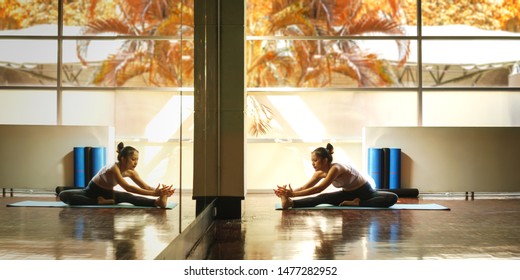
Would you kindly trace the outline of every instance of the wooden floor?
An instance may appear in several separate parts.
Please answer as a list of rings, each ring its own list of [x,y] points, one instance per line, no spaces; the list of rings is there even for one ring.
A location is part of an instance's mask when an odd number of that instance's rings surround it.
[[[208,233],[211,238],[207,259],[242,260],[303,260],[326,259],[359,260],[458,259],[520,259],[520,199],[486,199],[477,197],[473,200],[457,199],[401,199],[399,203],[435,203],[450,207],[451,211],[411,210],[386,210],[382,211],[366,210],[312,210],[280,211],[274,210],[274,205],[278,200],[273,194],[248,194],[245,201],[244,217],[240,220],[218,220]],[[179,233],[179,210],[141,209],[42,208],[24,207],[5,207],[10,203],[23,200],[54,200],[53,196],[32,198],[16,197],[0,197],[0,260],[54,259],[108,260],[119,259],[154,259]],[[195,206],[190,206],[193,212],[183,207],[183,219],[189,220],[194,211]],[[193,201],[189,198],[182,198],[187,207]]]
[[[115,209],[69,208],[17,207],[5,207],[10,203],[26,200],[34,200],[55,201],[56,197],[52,195],[30,197],[32,196],[16,196],[10,197],[0,197],[0,260],[104,260],[127,259],[148,260],[153,259],[180,234],[179,227],[185,228],[195,217],[195,207],[190,195],[183,196],[183,207],[181,212],[178,206],[171,210],[157,209]],[[179,223],[179,215],[182,215],[182,223]],[[178,203],[178,197],[172,201]]]
[[[477,196],[474,200],[462,198],[454,199],[400,199],[399,203],[436,203],[449,207],[451,211],[413,210],[296,210],[274,211],[274,204],[277,200],[271,195],[255,195],[247,198],[245,217],[240,221],[219,221],[212,231],[216,240],[209,253],[209,259],[253,260],[408,260],[443,259],[520,259],[520,199],[481,199]]]

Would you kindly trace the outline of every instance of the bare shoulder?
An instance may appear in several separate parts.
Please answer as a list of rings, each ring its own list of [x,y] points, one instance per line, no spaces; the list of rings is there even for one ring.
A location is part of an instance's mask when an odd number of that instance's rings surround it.
[[[109,166],[107,166],[107,171],[110,172],[117,172],[121,173],[120,172],[119,166],[115,163],[113,163]]]
[[[112,172],[115,174],[121,174],[122,177],[132,177],[134,176],[133,172],[136,172],[132,170],[126,170],[122,172],[118,164],[116,163],[114,163],[109,169],[108,167],[108,172]]]
[[[139,176],[138,173],[134,170],[128,170],[124,171],[123,177],[136,178],[140,177]]]
[[[319,178],[321,179],[326,177],[327,175],[327,173],[323,171],[319,170],[320,171],[316,171],[314,174],[314,177]]]
[[[345,165],[343,164],[337,163],[333,163],[331,167],[331,169],[333,169],[337,170],[337,175],[342,175],[340,174],[347,173],[349,171]]]
[[[346,169],[345,165],[338,163],[333,163],[331,167],[332,168],[334,168],[340,170],[346,170]]]

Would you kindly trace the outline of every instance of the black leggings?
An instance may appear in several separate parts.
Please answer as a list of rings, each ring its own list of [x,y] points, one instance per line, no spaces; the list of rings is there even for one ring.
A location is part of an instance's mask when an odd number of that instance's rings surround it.
[[[389,207],[395,204],[399,198],[395,193],[374,190],[369,183],[367,183],[352,191],[345,191],[343,190],[335,192],[323,193],[316,196],[300,199],[293,200],[293,208],[304,207],[313,207],[320,204],[329,204],[337,206],[344,201],[350,201],[359,198],[360,202],[359,206],[366,207]]]
[[[114,199],[116,204],[125,202],[130,203],[136,206],[149,206],[154,207],[157,200],[141,196],[134,195],[130,193],[105,189],[100,187],[91,181],[85,189],[75,190],[66,190],[59,193],[59,197],[61,201],[70,205],[97,205],[98,203],[97,198],[101,196],[106,199]]]

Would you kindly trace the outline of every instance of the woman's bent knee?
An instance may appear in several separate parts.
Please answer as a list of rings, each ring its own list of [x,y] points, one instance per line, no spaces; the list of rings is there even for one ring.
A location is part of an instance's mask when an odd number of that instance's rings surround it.
[[[398,198],[397,194],[392,193],[388,193],[387,195],[387,199],[388,207],[389,207],[397,203],[398,199]]]
[[[69,202],[71,193],[66,191],[63,191],[59,193],[58,197],[62,202],[67,203]]]

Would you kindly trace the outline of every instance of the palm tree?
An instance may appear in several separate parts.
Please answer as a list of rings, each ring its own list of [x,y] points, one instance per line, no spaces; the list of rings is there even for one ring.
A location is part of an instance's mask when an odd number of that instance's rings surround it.
[[[247,51],[247,86],[252,87],[279,86],[306,87],[321,87],[330,84],[333,80],[333,74],[338,74],[352,79],[361,87],[392,85],[398,84],[389,64],[373,54],[366,52],[352,40],[334,40],[323,40],[250,41]],[[250,35],[303,36],[351,36],[375,32],[391,34],[404,34],[398,26],[402,16],[399,0],[376,0],[372,1],[352,0],[248,0],[248,10],[247,27]],[[192,86],[193,76],[193,42],[189,40],[144,40],[126,40],[117,53],[113,55],[103,62],[93,79],[93,83],[119,87],[135,77],[146,77],[145,82],[150,85],[161,86]],[[90,19],[83,31],[83,35],[94,35],[104,33],[132,36],[162,36],[193,37],[194,28],[194,0],[119,0],[118,5],[121,13],[113,18],[99,19],[93,18],[95,7],[99,0],[91,0]],[[273,117],[272,109],[258,102],[254,97],[248,96],[246,114],[253,119],[249,132],[255,136],[266,133],[270,128],[270,122]],[[399,64],[405,64],[409,52],[407,41],[396,40],[399,47]],[[77,46],[78,57],[83,64],[87,64],[85,58],[90,40],[79,40]],[[379,2],[386,3],[386,11]]]
[[[254,11],[248,19],[248,28],[251,35],[260,36],[292,36],[303,40],[292,40],[252,41],[248,48],[248,79],[247,83],[249,87],[289,86],[294,87],[323,87],[331,84],[335,73],[350,78],[360,87],[387,86],[400,85],[393,72],[391,65],[374,54],[366,51],[353,40],[340,40],[336,39],[314,40],[310,37],[319,38],[362,35],[377,33],[396,35],[405,35],[399,24],[404,20],[399,0],[370,1],[353,0],[273,0],[268,2],[261,0],[249,0],[249,10]],[[399,52],[399,65],[404,65],[409,54],[409,45],[407,40],[396,40]]]
[[[405,21],[400,0],[263,0],[248,0],[248,15],[247,24],[248,34],[255,36],[280,36],[282,40],[265,40],[249,41],[247,49],[247,87],[268,87],[285,86],[301,88],[328,86],[334,81],[334,77],[340,76],[349,78],[360,87],[389,86],[398,86],[399,82],[394,73],[391,65],[374,54],[366,51],[353,40],[339,40],[335,39],[315,40],[321,38],[360,35],[374,33],[404,35],[399,23]],[[270,109],[262,104],[256,104],[255,123],[250,132],[255,135],[262,134],[270,129],[269,123],[273,117]],[[405,63],[409,54],[409,42],[404,40],[396,40],[399,52],[399,67]],[[287,36],[297,39],[283,40]]]
[[[193,85],[193,52],[194,46],[192,40],[157,40],[148,38],[141,40],[125,40],[117,53],[112,55],[102,63],[93,79],[93,84],[103,84],[109,86],[122,86],[131,79],[137,77],[146,77],[145,81],[148,85],[159,86],[171,86],[176,87]],[[101,0],[92,0],[90,10],[89,20],[82,31],[82,35],[95,35],[105,33],[112,33],[121,36],[172,36],[193,38],[194,27],[193,0],[151,0],[147,1],[135,0],[121,0],[117,3],[120,13],[110,18],[94,19],[94,13],[97,3]],[[90,40],[77,40],[77,54],[82,64],[87,65],[86,56]]]

